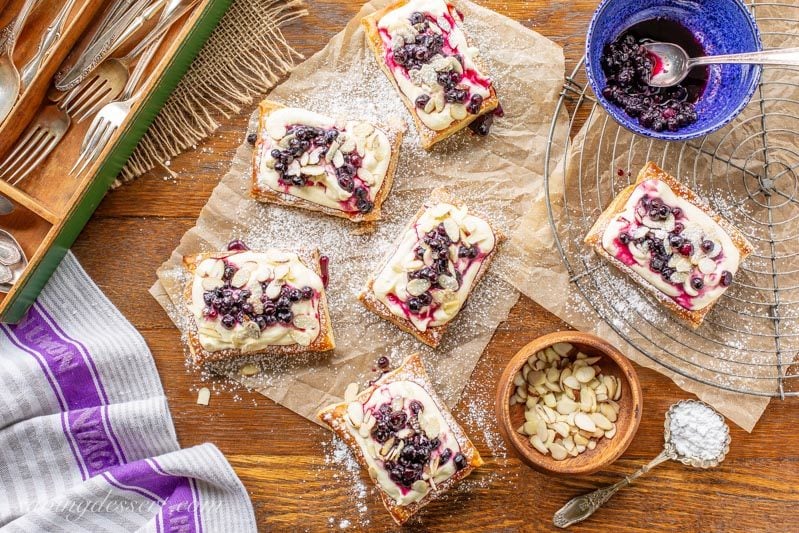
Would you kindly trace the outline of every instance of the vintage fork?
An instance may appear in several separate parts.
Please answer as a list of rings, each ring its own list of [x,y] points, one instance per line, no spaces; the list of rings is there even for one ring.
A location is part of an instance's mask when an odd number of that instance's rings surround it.
[[[72,117],[82,114],[93,105],[95,99],[86,87],[79,86],[67,93],[59,103],[44,107],[2,162],[0,162],[0,178],[4,179],[12,185],[16,185],[31,173],[50,153],[62,139],[72,123]]]
[[[98,158],[112,137],[126,119],[133,106],[143,95],[146,85],[134,94],[137,85],[163,40],[163,36],[148,47],[135,66],[119,100],[105,105],[94,118],[83,140],[78,158],[70,171],[71,175],[79,176],[92,163]]]

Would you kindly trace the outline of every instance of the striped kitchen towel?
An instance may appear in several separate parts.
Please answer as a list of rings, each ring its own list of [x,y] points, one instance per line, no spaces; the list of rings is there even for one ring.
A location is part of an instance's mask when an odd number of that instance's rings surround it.
[[[219,450],[212,443],[180,450],[168,407],[150,351],[141,336],[98,289],[69,253],[24,320],[15,326],[0,325],[0,532],[64,531],[111,532],[129,531],[180,532],[256,532],[254,516],[247,492]]]

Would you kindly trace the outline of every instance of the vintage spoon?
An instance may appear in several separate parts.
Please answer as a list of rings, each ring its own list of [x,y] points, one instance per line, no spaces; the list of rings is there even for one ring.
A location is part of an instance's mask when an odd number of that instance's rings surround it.
[[[6,40],[3,44],[0,56],[0,122],[1,124],[11,111],[19,96],[21,85],[20,75],[13,61],[13,54],[17,40],[30,13],[39,0],[26,0],[12,25]]]
[[[14,237],[7,231],[0,229],[0,293],[8,293],[16,282],[22,275],[28,263],[26,256],[22,248]]]
[[[658,456],[635,472],[614,484],[574,498],[554,514],[553,521],[554,525],[561,528],[565,528],[588,518],[622,488],[628,486],[636,479],[667,460],[676,460],[690,466],[700,468],[709,468],[717,466],[723,461],[729,449],[730,440],[729,427],[724,423],[726,438],[720,455],[710,460],[681,455],[676,448],[671,438],[671,417],[678,406],[694,403],[704,405],[712,410],[712,408],[703,402],[692,400],[683,400],[671,406],[665,417],[664,449]]]
[[[788,65],[799,66],[799,48],[777,49],[737,54],[706,56],[690,58],[682,47],[676,44],[660,42],[650,42],[642,45],[648,52],[658,58],[648,85],[656,87],[667,87],[675,85],[683,80],[694,67],[712,64],[750,64],[773,65]]]

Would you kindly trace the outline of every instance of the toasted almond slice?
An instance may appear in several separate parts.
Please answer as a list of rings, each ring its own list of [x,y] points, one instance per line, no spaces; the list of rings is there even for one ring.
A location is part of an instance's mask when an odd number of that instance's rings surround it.
[[[523,385],[527,382],[526,381],[523,376],[522,373],[517,373],[515,376],[513,381],[514,385],[518,387]]]
[[[570,432],[569,425],[564,422],[556,422],[551,425],[551,429],[555,430],[558,434],[565,438],[569,436]]]
[[[268,285],[264,293],[266,297],[272,300],[277,299],[280,295],[282,288],[283,284],[282,280],[274,279]]]
[[[551,443],[548,447],[553,459],[560,461],[566,459],[568,452],[565,447],[560,444],[556,443]]]
[[[536,435],[529,438],[530,442],[533,447],[541,453],[545,455],[549,455],[549,450],[542,440],[539,435]]]
[[[359,428],[362,424],[364,415],[363,410],[363,405],[359,402],[353,401],[348,404],[347,409],[347,415],[350,421],[355,428]]]
[[[245,268],[241,268],[234,274],[231,280],[231,286],[236,288],[240,288],[246,285],[249,281],[252,271]]]
[[[359,387],[357,383],[353,382],[348,384],[344,392],[344,401],[349,402],[353,402],[357,396],[359,391]]]
[[[303,314],[294,316],[293,325],[297,328],[305,330],[306,329],[310,329],[316,327],[318,323],[316,319],[315,319],[309,315]]]
[[[457,281],[454,277],[447,275],[443,274],[438,277],[438,282],[441,287],[447,290],[453,291],[457,291],[459,287]]]
[[[538,419],[534,419],[536,420],[532,420],[525,422],[522,426],[523,433],[529,436],[537,434],[538,423]]]
[[[578,428],[585,431],[593,433],[597,430],[596,424],[593,420],[588,414],[580,412],[575,415],[575,423]]]
[[[573,389],[578,390],[581,388],[581,384],[574,375],[569,376],[563,380],[563,384],[567,387]]]
[[[575,370],[574,375],[580,383],[587,383],[591,381],[594,377],[596,373],[593,367],[589,366],[585,366]]]
[[[312,343],[313,339],[312,335],[306,332],[293,329],[289,331],[289,334],[294,341],[298,344],[302,346],[308,346]]]
[[[556,408],[557,412],[561,414],[566,415],[573,413],[578,410],[578,404],[566,396],[564,395],[558,400]]]
[[[587,443],[586,447],[588,450],[592,450],[596,448],[597,442],[594,440],[589,440],[588,445]]]
[[[426,292],[431,286],[430,280],[422,279],[414,279],[409,281],[406,287],[408,293],[412,296],[418,296]]]
[[[209,405],[210,399],[210,390],[206,387],[202,387],[198,392],[197,404],[206,406]]]
[[[239,369],[239,373],[243,376],[248,377],[254,376],[260,372],[260,370],[258,366],[254,364],[246,364]]]
[[[606,431],[610,430],[613,426],[610,420],[601,413],[592,413],[589,415],[599,429]]]
[[[604,432],[604,436],[609,439],[610,439],[614,438],[617,432],[617,428],[616,424],[613,424],[610,430],[608,430]]]
[[[217,278],[206,277],[208,278],[203,278],[201,284],[202,288],[206,291],[211,291],[223,286],[224,286],[224,282],[221,279]]]
[[[539,370],[534,370],[529,373],[527,377],[527,382],[531,385],[535,386],[544,384],[546,380],[546,376],[544,372]]]
[[[561,343],[557,343],[552,346],[552,349],[562,357],[566,357],[571,351],[574,347],[569,343],[563,342]]]
[[[288,276],[290,271],[290,267],[286,264],[282,264],[277,266],[274,270],[275,279],[280,280],[284,280]]]

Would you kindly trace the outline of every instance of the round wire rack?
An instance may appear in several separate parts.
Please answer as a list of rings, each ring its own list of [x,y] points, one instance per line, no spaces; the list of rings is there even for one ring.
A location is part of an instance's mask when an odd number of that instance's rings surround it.
[[[545,170],[548,209],[556,243],[573,285],[593,310],[625,341],[652,360],[679,375],[723,390],[761,396],[799,396],[799,174],[799,68],[765,68],[761,83],[749,106],[734,122],[708,137],[683,143],[669,143],[636,136],[621,127],[601,109],[587,85],[582,59],[566,79],[551,127]],[[719,300],[696,331],[672,316],[657,300],[582,244],[586,233],[614,197],[635,179],[638,171],[648,161],[653,161],[704,197],[714,209],[744,233],[756,249],[742,264],[733,284]],[[799,46],[799,5],[768,2],[749,3],[759,22],[765,48]]]

